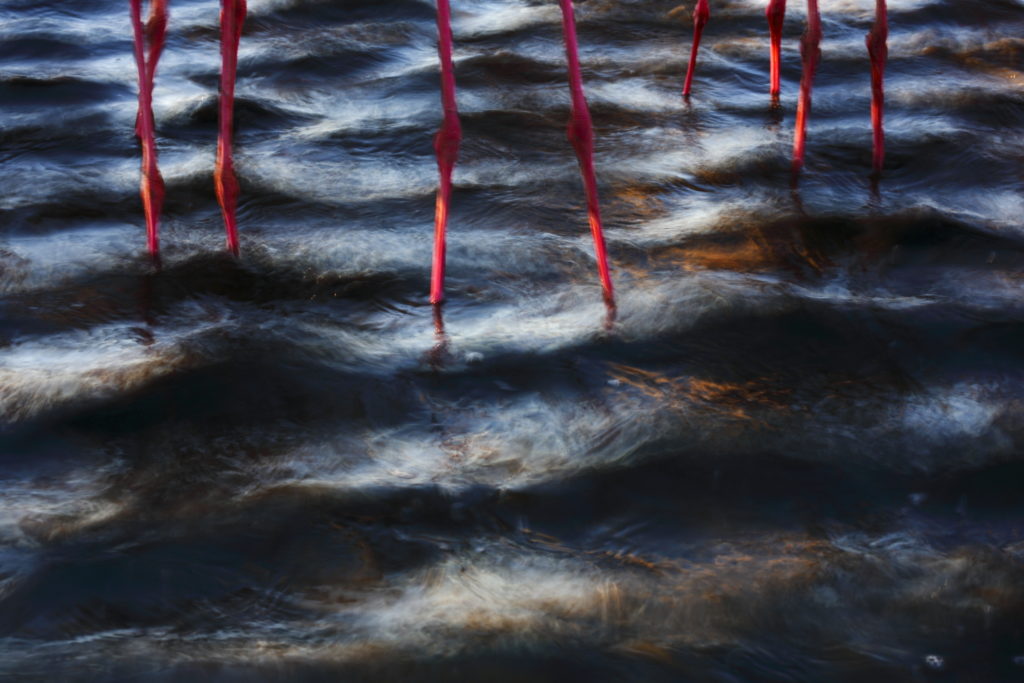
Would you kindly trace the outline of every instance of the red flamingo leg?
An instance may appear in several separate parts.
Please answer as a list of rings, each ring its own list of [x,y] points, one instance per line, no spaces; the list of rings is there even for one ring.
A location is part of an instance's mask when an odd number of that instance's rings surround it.
[[[781,45],[786,5],[786,0],[769,0],[766,10],[766,16],[769,24],[770,40],[770,94],[773,99],[777,99],[780,95]]]
[[[136,122],[136,135],[140,140],[142,151],[140,190],[147,230],[147,245],[149,253],[156,259],[159,252],[159,220],[164,198],[164,183],[158,167],[155,133],[155,125],[152,107],[153,91],[156,68],[165,40],[167,17],[167,0],[151,0],[150,15],[144,26],[141,17],[141,0],[130,0],[130,13],[134,37],[134,54],[137,65],[139,85],[139,101]]]
[[[563,29],[568,65],[572,105],[570,122],[567,130],[569,140],[575,149],[585,189],[589,223],[595,246],[595,253],[605,301],[610,305],[614,302],[614,292],[607,259],[606,247],[603,233],[593,160],[594,138],[591,117],[583,89],[572,0],[560,0],[563,20]]]
[[[887,45],[888,30],[886,0],[876,0],[876,13],[875,22],[870,32],[866,37],[866,42],[871,64],[872,88],[872,96],[871,115],[873,130],[873,168],[876,175],[881,173],[884,161],[884,127],[883,123],[884,109],[884,73],[888,54]]]
[[[683,94],[686,98],[690,95],[692,82],[695,70],[700,43],[702,34],[710,15],[709,5],[707,0],[698,0],[693,14],[694,24],[694,34],[688,68],[684,83]]]
[[[795,176],[802,169],[805,155],[806,135],[806,127],[811,108],[811,97],[815,73],[820,60],[820,43],[822,36],[820,17],[816,0],[807,0],[807,26],[801,41],[801,55],[803,63],[803,72],[800,89],[800,98],[798,104],[794,140],[792,168]]]
[[[437,0],[437,22],[439,35],[438,50],[441,66],[441,87],[444,116],[442,126],[434,139],[434,146],[440,179],[435,208],[435,229],[430,300],[431,304],[440,304],[444,298],[444,288],[446,257],[446,233],[452,184],[451,179],[458,155],[462,135],[456,99],[456,89],[452,56],[453,50],[449,0]]]
[[[242,28],[246,14],[246,0],[222,0],[221,21],[221,43],[222,63],[219,108],[219,131],[215,171],[215,188],[225,224],[227,249],[236,256],[239,252],[239,243],[236,216],[239,187],[234,170],[232,151],[234,95],[237,67],[237,56]]]

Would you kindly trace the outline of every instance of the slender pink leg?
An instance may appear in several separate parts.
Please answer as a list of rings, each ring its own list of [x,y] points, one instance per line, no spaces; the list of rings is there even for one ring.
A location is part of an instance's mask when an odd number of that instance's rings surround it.
[[[770,94],[773,99],[778,99],[780,92],[781,44],[786,5],[786,0],[769,0],[766,10],[766,16],[769,24],[770,40]]]
[[[887,10],[885,0],[876,0],[876,13],[875,22],[870,33],[866,37],[866,42],[871,64],[872,88],[872,97],[871,114],[873,129],[873,168],[876,175],[881,173],[884,161],[884,128],[883,124],[884,106],[884,74],[887,57],[887,39],[888,35]]]
[[[158,166],[155,136],[155,126],[152,104],[154,81],[157,64],[164,45],[167,20],[167,0],[151,0],[150,15],[144,26],[141,19],[141,0],[130,0],[130,13],[134,36],[134,53],[138,71],[139,89],[139,101],[136,122],[136,134],[142,145],[141,179],[140,190],[146,222],[148,251],[155,259],[159,252],[159,220],[164,198],[164,184]]]
[[[442,104],[444,115],[442,126],[434,138],[434,146],[440,178],[435,207],[435,227],[430,302],[436,305],[444,301],[444,290],[446,255],[446,233],[452,184],[451,179],[458,155],[462,135],[456,99],[456,89],[452,56],[453,50],[453,39],[450,24],[450,9],[449,0],[437,0],[437,22],[439,35],[438,50],[441,66],[441,78]]]
[[[803,63],[803,72],[796,118],[792,167],[795,176],[801,170],[804,163],[807,121],[811,108],[811,99],[814,77],[820,58],[820,43],[822,36],[820,17],[816,0],[807,0],[807,26],[801,41],[801,55]]]
[[[578,45],[572,0],[559,0],[563,19],[563,29],[568,65],[572,105],[570,122],[568,128],[568,138],[576,152],[585,189],[589,223],[595,246],[595,253],[605,301],[610,305],[614,302],[614,292],[607,260],[593,160],[594,136],[589,108],[584,94],[578,52]]]
[[[691,91],[692,80],[694,75],[701,38],[703,30],[710,16],[708,0],[698,0],[693,14],[694,24],[694,34],[688,68],[684,84],[683,95],[687,97],[690,95]]]
[[[236,256],[239,252],[239,242],[236,218],[237,203],[239,188],[233,166],[232,148],[234,95],[237,67],[237,56],[242,28],[246,14],[246,0],[221,0],[221,43],[222,63],[219,108],[219,132],[214,180],[216,192],[225,224],[227,249]]]

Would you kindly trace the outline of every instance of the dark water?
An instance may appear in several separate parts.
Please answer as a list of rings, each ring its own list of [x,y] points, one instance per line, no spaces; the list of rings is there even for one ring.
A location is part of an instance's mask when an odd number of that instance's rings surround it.
[[[145,260],[127,2],[0,0],[0,679],[16,681],[930,681],[1024,680],[1024,190],[1024,5],[1018,0],[891,0],[887,170],[876,194],[870,190],[869,69],[863,39],[873,17],[871,0],[825,0],[823,58],[810,128],[806,174],[794,194],[788,174],[803,8],[792,2],[787,20],[782,108],[769,107],[766,28],[761,0],[715,1],[691,103],[680,101],[692,5],[660,0],[591,0],[577,4],[586,82],[598,134],[597,165],[619,298],[618,320],[608,325],[598,286],[575,159],[563,133],[569,109],[557,3],[528,0],[454,1],[457,74],[465,137],[451,215],[449,297],[440,338],[426,302],[436,173],[430,140],[441,119],[432,3],[420,0],[252,0],[240,56],[237,154],[243,258],[227,259],[212,185],[219,62],[216,1],[172,0],[168,46],[157,74],[155,109],[167,196],[162,271]]]

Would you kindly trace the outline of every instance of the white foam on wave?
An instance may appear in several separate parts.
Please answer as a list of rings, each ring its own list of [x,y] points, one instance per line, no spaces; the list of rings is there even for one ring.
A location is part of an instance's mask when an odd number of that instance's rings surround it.
[[[984,437],[1002,410],[994,399],[1001,389],[998,385],[986,385],[982,383],[958,383],[945,389],[934,388],[926,395],[913,396],[899,407],[900,416],[908,431],[917,435],[924,443],[942,445],[952,440],[973,439]]]
[[[748,197],[742,204],[721,202],[717,196],[710,194],[698,194],[694,193],[679,202],[678,209],[665,215],[647,220],[636,230],[622,237],[630,244],[645,248],[676,244],[680,241],[695,235],[713,232],[721,226],[728,223],[738,209],[755,211],[767,219],[776,213],[767,201],[757,202],[756,197]],[[741,213],[739,218],[743,220],[749,219]]]
[[[122,41],[131,36],[127,3],[124,3],[122,12],[109,12],[105,14],[91,14],[87,17],[76,15],[73,10],[69,12],[45,12],[45,4],[34,9],[30,16],[25,16],[21,13],[13,13],[3,12],[3,19],[0,23],[0,40],[23,39],[35,36],[51,39],[56,36],[59,40],[97,49],[114,42]],[[28,61],[36,66],[45,66],[46,58]],[[118,25],[123,16],[123,29]],[[108,21],[98,20],[101,16]]]
[[[172,348],[144,347],[131,332],[132,323],[123,323],[14,342],[0,351],[0,415],[9,421],[27,418],[67,401],[115,395],[171,371],[176,365],[175,353]]]
[[[774,157],[780,144],[776,133],[762,126],[734,126],[727,130],[697,130],[694,135],[696,144],[652,154],[634,161],[639,177],[649,176],[656,179],[660,176],[669,177],[682,171],[692,173],[703,167],[728,170],[737,168],[749,163],[753,157]],[[684,139],[690,134],[683,130]]]
[[[373,600],[358,610],[358,627],[382,640],[424,652],[456,654],[466,643],[445,644],[436,632],[458,632],[503,633],[516,640],[532,640],[543,632],[578,631],[579,625],[569,622],[600,614],[600,593],[607,588],[607,578],[585,564],[536,554],[517,557],[514,568],[491,563],[474,552],[467,557],[455,557],[432,567],[406,587],[398,597]],[[566,621],[550,618],[560,613]]]
[[[618,106],[628,103],[628,111],[661,112],[681,112],[686,107],[678,94],[655,86],[646,78],[621,78],[613,80],[596,80],[587,86],[587,94],[591,105],[603,103]]]
[[[982,454],[986,461],[1008,456],[1013,441],[997,422],[1008,400],[1021,397],[1008,383],[933,385],[916,391],[867,383],[841,390],[842,400],[830,399],[819,391],[771,394],[772,384],[734,385],[682,374],[648,382],[641,371],[632,387],[617,381],[605,397],[581,403],[546,398],[542,392],[522,392],[511,386],[503,398],[500,384],[490,388],[496,398],[486,403],[439,402],[423,397],[437,427],[407,427],[363,434],[363,444],[350,442],[343,448],[349,455],[344,469],[327,474],[311,463],[305,470],[304,482],[342,487],[419,484],[459,488],[482,483],[498,487],[515,487],[562,478],[584,469],[613,467],[629,462],[638,450],[663,440],[702,445],[720,456],[754,446],[827,462],[863,461],[900,470],[972,466]],[[715,274],[680,282],[674,290],[690,303],[671,297],[665,286],[649,289],[643,307],[635,288],[620,301],[623,328],[643,339],[698,323],[704,313],[749,305],[762,314],[786,288],[778,283],[766,287],[746,277]],[[455,371],[473,353],[485,359],[515,350],[539,357],[598,333],[599,312],[591,309],[574,324],[563,316],[538,322],[522,315],[514,319],[504,315],[450,323],[450,354]],[[930,304],[902,297],[847,295],[830,287],[821,296],[854,300],[860,305],[901,310]],[[410,358],[427,353],[432,340],[423,335],[385,342],[389,349]],[[332,463],[331,445],[301,456]],[[789,430],[804,415],[814,415],[814,430]],[[664,311],[689,312],[667,316]]]
[[[790,627],[814,631],[822,642],[842,643],[854,655],[913,673],[922,659],[921,644],[937,637],[933,622],[921,623],[920,614],[939,614],[955,623],[985,615],[1010,616],[1021,594],[1015,565],[997,550],[947,549],[912,531],[866,532],[840,529],[827,540],[799,533],[758,533],[757,538],[717,534],[708,540],[708,557],[670,561],[563,546],[558,539],[525,533],[531,541],[478,537],[454,551],[439,538],[428,539],[443,550],[428,566],[370,582],[337,580],[310,587],[300,605],[309,610],[306,618],[272,622],[242,618],[221,629],[194,633],[168,627],[111,630],[57,641],[0,641],[0,673],[36,673],[40,660],[65,663],[62,668],[46,667],[45,672],[108,672],[111,660],[135,662],[139,675],[191,665],[231,672],[274,671],[302,676],[308,666],[354,665],[376,674],[407,671],[413,666],[430,666],[430,671],[465,671],[482,652],[547,662],[555,643],[625,662],[676,663],[679,652],[702,652],[712,648],[751,652],[756,662],[777,662],[774,651],[757,652],[749,634],[784,615]],[[883,594],[893,608],[879,611],[876,604]]]
[[[435,96],[410,94],[399,98],[375,98],[358,89],[349,91],[343,96],[328,96],[317,102],[314,97],[314,106],[319,109],[319,120],[308,124],[299,124],[286,135],[296,138],[302,142],[313,142],[317,144],[331,144],[325,139],[340,134],[357,134],[368,130],[378,134],[387,131],[395,131],[421,125],[424,120],[440,118],[440,110]]]
[[[352,157],[331,161],[314,161],[296,156],[290,159],[278,152],[249,150],[239,156],[238,165],[246,164],[246,175],[260,185],[287,195],[314,201],[336,204],[368,203],[387,199],[429,196],[436,188],[436,170],[429,159],[417,160],[394,158],[389,159]]]
[[[285,476],[288,481],[350,489],[387,485],[439,485],[450,488],[487,484],[496,487],[517,487],[567,476],[578,471],[626,464],[643,445],[658,441],[681,423],[688,438],[713,431],[718,421],[698,402],[684,397],[666,409],[613,387],[578,402],[492,380],[488,389],[495,399],[483,403],[423,395],[423,411],[434,416],[428,423],[417,419],[404,426],[363,432],[355,440],[349,435],[293,451]],[[514,354],[529,354],[543,364],[547,355],[560,353],[570,346],[589,344],[605,332],[606,314],[596,286],[587,291],[576,288],[533,299],[529,307],[461,311],[447,326],[448,343],[439,356],[434,372],[459,374],[471,369],[472,365]],[[697,324],[706,313],[746,304],[752,290],[748,280],[715,275],[681,277],[670,287],[632,288],[619,297],[623,331],[643,339]],[[406,369],[426,371],[437,340],[423,319],[416,334],[409,331],[411,320],[393,328],[376,329],[370,334],[306,326],[299,336],[318,349],[321,362],[337,363],[360,373],[380,372],[382,380]],[[328,361],[332,349],[344,349],[344,355]],[[664,315],[665,310],[687,311],[686,315]],[[282,472],[276,465],[268,474],[277,478]]]
[[[0,479],[0,544],[0,600],[24,578],[29,576],[38,563],[37,551],[41,543],[66,536],[114,517],[124,508],[125,500],[113,501],[102,496],[108,478],[120,468],[120,462],[115,458],[101,464],[76,464],[64,459],[58,467],[47,467],[45,462],[34,464],[32,468],[22,471],[13,465],[6,468]]]
[[[127,255],[134,252],[129,246],[144,244],[145,235],[143,227],[109,223],[88,225],[72,231],[60,231],[35,235],[10,235],[1,242],[6,251],[4,268],[0,270],[0,293],[11,294],[52,285],[62,280],[75,278],[94,271],[98,268],[113,267],[122,263]]]
[[[907,204],[921,208],[928,208],[961,221],[990,228],[994,230],[1003,230],[1020,235],[1024,235],[1020,220],[1020,207],[1024,206],[1024,191],[1008,189],[994,191],[988,188],[983,194],[973,189],[966,192],[949,191],[944,188],[918,187],[904,194]]]
[[[456,42],[463,38],[473,38],[516,31],[540,24],[558,25],[562,19],[560,13],[554,3],[539,5],[518,0],[508,1],[489,1],[453,6],[452,27]]]

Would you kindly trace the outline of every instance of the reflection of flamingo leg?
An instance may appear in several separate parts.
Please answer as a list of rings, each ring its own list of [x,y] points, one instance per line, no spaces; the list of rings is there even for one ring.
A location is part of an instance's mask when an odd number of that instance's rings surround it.
[[[687,73],[685,79],[683,91],[683,96],[689,96],[691,92],[691,87],[696,65],[698,52],[703,30],[710,16],[708,0],[698,0],[693,14],[694,24],[694,35],[688,67]]]
[[[435,344],[428,354],[427,358],[431,366],[435,371],[441,369],[445,362],[446,357],[448,353],[449,339],[446,333],[442,306],[438,305],[432,306],[435,338]]]
[[[822,36],[820,17],[816,0],[807,0],[807,26],[801,41],[801,55],[803,62],[803,71],[797,112],[792,166],[794,174],[800,171],[804,163],[807,121],[811,108],[811,96],[815,74],[820,58],[820,43]]]
[[[887,57],[887,41],[888,33],[886,0],[876,0],[876,13],[875,22],[870,33],[866,37],[866,42],[871,64],[872,88],[872,97],[871,114],[873,129],[873,168],[876,175],[881,173],[884,161],[884,129],[883,125],[884,103],[884,74]]]
[[[435,230],[430,299],[431,304],[440,304],[444,298],[444,288],[446,257],[446,232],[452,185],[451,181],[453,170],[457,160],[462,135],[457,106],[453,62],[453,39],[450,24],[450,11],[449,0],[437,0],[437,22],[439,34],[438,49],[442,72],[441,87],[444,116],[442,126],[435,137],[434,146],[440,178],[435,207]]]
[[[130,13],[134,36],[134,53],[138,69],[139,89],[139,101],[136,122],[136,133],[142,145],[141,177],[140,190],[146,222],[148,251],[155,258],[159,252],[159,220],[164,198],[164,185],[158,166],[155,136],[155,125],[152,107],[153,91],[156,68],[164,44],[167,20],[167,9],[166,0],[152,0],[149,17],[144,27],[141,18],[141,0],[130,0]],[[148,56],[146,49],[148,42]]]
[[[222,62],[219,109],[219,133],[214,180],[216,192],[225,223],[227,248],[235,255],[240,251],[236,219],[236,212],[239,187],[234,171],[232,153],[234,95],[237,67],[237,56],[242,27],[246,14],[246,0],[222,0],[221,19],[221,42]]]
[[[572,0],[560,0],[563,20],[563,30],[567,57],[572,105],[570,122],[568,128],[568,138],[576,152],[585,189],[589,223],[595,246],[595,252],[601,282],[606,302],[612,303],[614,294],[608,263],[599,205],[593,159],[594,141],[592,124],[588,105],[583,90]]]
[[[769,24],[770,40],[770,95],[777,99],[780,93],[781,44],[786,5],[786,0],[769,0],[766,10],[766,16]]]

